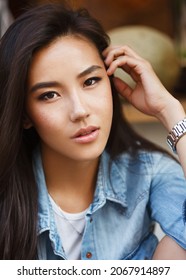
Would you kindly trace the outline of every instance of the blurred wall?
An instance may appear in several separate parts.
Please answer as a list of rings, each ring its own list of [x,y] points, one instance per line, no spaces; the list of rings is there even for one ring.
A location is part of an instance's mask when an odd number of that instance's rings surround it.
[[[171,35],[173,34],[172,8],[171,0],[114,0],[80,0],[75,2],[79,2],[79,4],[89,9],[89,10],[95,17],[101,21],[106,30],[122,25],[141,24],[145,24],[154,27]]]
[[[98,19],[102,24],[105,30],[109,30],[113,28],[121,25],[142,24],[148,25],[156,28],[166,33],[172,37],[174,33],[174,29],[172,17],[172,3],[178,0],[113,0],[69,0],[65,1],[71,4],[75,7],[84,7],[88,9],[90,13]],[[51,1],[43,0],[9,0],[9,4],[13,14],[15,17],[22,13],[25,6],[49,2],[63,2],[66,0],[49,0]]]

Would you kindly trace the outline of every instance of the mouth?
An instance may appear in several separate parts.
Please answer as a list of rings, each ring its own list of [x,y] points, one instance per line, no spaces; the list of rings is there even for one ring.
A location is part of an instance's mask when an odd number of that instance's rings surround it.
[[[77,131],[72,137],[72,138],[75,142],[82,143],[88,143],[94,141],[98,137],[100,128],[98,127],[92,126],[88,126],[90,127],[83,128]]]

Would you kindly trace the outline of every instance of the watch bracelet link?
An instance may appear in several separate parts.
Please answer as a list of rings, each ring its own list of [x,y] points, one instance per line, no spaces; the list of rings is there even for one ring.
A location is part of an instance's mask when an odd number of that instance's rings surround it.
[[[186,134],[186,118],[184,118],[184,119],[180,121],[175,125],[174,126],[170,132],[167,137],[167,143],[173,152],[176,153],[176,145],[180,138]]]

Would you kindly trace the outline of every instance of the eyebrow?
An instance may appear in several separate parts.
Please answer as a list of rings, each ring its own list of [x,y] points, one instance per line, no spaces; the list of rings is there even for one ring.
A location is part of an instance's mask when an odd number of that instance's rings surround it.
[[[104,69],[100,66],[96,65],[93,65],[89,67],[82,72],[78,75],[78,78],[80,78],[87,75],[88,74],[89,74],[99,69]]]
[[[38,83],[31,87],[32,88],[28,91],[31,93],[32,93],[38,90],[39,89],[41,89],[49,87],[49,88],[51,87],[55,87],[59,86],[59,83],[54,81],[49,81],[51,82],[42,82]]]
[[[29,91],[31,93],[32,93],[40,89],[54,87],[58,87],[61,85],[58,82],[54,81],[50,81],[48,82],[41,82],[34,85],[33,85]],[[85,76],[99,69],[104,69],[100,66],[96,65],[93,65],[89,67],[80,73],[78,74],[78,78],[84,77]]]

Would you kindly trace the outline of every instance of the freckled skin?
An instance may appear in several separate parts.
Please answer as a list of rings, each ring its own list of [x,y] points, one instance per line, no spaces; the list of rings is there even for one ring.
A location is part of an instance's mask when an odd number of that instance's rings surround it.
[[[112,97],[110,83],[104,64],[95,47],[92,43],[86,40],[71,36],[61,37],[50,45],[36,53],[32,61],[28,78],[28,91],[26,105],[28,119],[25,123],[26,128],[34,126],[40,137],[41,141],[42,153],[49,157],[54,154],[65,160],[80,161],[90,161],[98,158],[103,151],[109,136],[112,119]],[[88,127],[93,126],[99,129],[98,135],[95,140],[89,143],[77,143],[72,137],[79,129]]]

